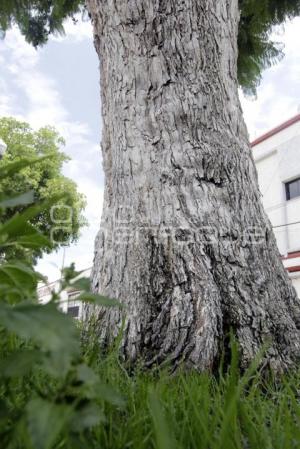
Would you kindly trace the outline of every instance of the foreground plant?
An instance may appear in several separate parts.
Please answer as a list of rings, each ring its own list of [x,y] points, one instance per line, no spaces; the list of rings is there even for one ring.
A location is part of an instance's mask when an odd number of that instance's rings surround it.
[[[5,211],[7,207],[17,208],[22,205],[25,210],[14,215],[0,224],[0,249],[3,259],[0,265],[0,352],[1,356],[0,367],[0,433],[1,447],[16,447],[42,449],[48,449],[63,442],[64,447],[77,447],[80,440],[79,436],[105,420],[103,409],[103,400],[121,408],[124,404],[121,396],[99,378],[94,371],[85,363],[80,351],[80,335],[78,327],[72,318],[59,311],[60,293],[53,293],[50,302],[44,305],[37,303],[37,284],[44,278],[25,260],[5,262],[6,250],[21,249],[26,257],[26,251],[36,250],[40,251],[51,248],[51,243],[29,222],[47,209],[55,202],[64,198],[52,198],[52,203],[28,205],[34,201],[31,193],[6,197],[3,193],[0,198],[0,205],[2,218],[6,216]],[[20,170],[41,162],[33,159],[10,163],[0,167],[0,181],[8,180]],[[71,282],[82,290],[88,290],[89,286],[87,280],[74,280],[76,273],[71,270],[65,277],[62,288],[68,288]],[[109,302],[106,298],[82,293],[81,298],[94,303],[103,304]]]

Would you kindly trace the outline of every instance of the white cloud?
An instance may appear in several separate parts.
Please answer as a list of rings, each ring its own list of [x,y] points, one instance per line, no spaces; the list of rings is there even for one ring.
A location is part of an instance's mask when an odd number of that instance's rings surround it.
[[[21,35],[18,29],[15,28],[7,33],[5,41],[1,44],[4,48],[7,58],[7,69],[13,81],[13,87],[21,93],[22,97],[26,100],[27,104],[23,111],[24,119],[28,121],[34,128],[38,128],[42,126],[49,125],[58,126],[62,129],[68,129],[68,125],[72,127],[72,123],[68,123],[68,113],[64,107],[61,98],[54,80],[39,70],[38,66],[40,53],[27,43]],[[38,51],[44,52],[43,48]]]
[[[0,77],[0,116],[9,116],[14,113],[14,108],[11,106],[15,103],[15,99],[13,95],[13,94],[8,91],[7,83],[2,79]]]
[[[39,68],[39,58],[44,49],[42,48],[37,51],[30,45],[25,40],[17,28],[15,28],[7,32],[5,40],[0,43],[0,48],[6,56],[6,67],[11,77],[15,89],[21,91],[22,96],[26,99],[27,103],[26,110],[23,110],[23,118],[29,122],[35,128],[47,125],[54,125],[62,134],[67,141],[68,145],[73,145],[86,144],[90,133],[89,126],[85,123],[80,123],[72,121],[69,113],[65,108],[60,94],[58,89],[57,82],[44,73]],[[10,103],[12,96],[11,91],[6,97],[6,109],[9,109]],[[0,92],[4,90],[3,86]],[[14,103],[11,107],[13,110]]]
[[[297,109],[297,103],[294,97],[281,94],[280,96],[275,84],[269,83],[264,84],[263,88],[259,88],[259,93],[257,99],[249,99],[242,96],[241,101],[244,114],[251,141],[263,133],[285,121],[295,114]]]
[[[81,15],[79,14],[75,16],[76,23],[72,19],[68,19],[64,24],[65,34],[59,35],[52,35],[50,38],[51,40],[59,42],[65,41],[69,41],[73,43],[87,39],[91,39],[93,37],[93,33],[92,26],[90,21],[87,17],[82,20]]]
[[[72,120],[70,112],[66,109],[56,81],[48,73],[41,70],[39,64],[43,48],[36,51],[32,46],[25,42],[18,29],[14,28],[7,33],[5,41],[0,42],[0,50],[5,58],[5,67],[6,79],[1,75],[0,80],[0,116],[10,115],[28,122],[35,129],[47,125],[53,125],[62,135],[66,141],[65,151],[74,158],[64,166],[64,173],[77,183],[79,191],[85,194],[87,198],[87,205],[85,214],[90,226],[83,228],[79,243],[66,249],[66,265],[75,260],[79,269],[83,269],[92,264],[94,239],[99,225],[103,194],[100,181],[97,185],[93,180],[95,168],[95,158],[99,157],[99,174],[101,169],[99,153],[101,148],[91,137],[91,131],[88,124]],[[38,264],[38,269],[52,280],[58,276],[61,267],[62,251],[45,256]],[[90,23],[80,23],[76,26],[68,22],[66,26],[67,37],[71,42],[78,41],[90,36]]]
[[[263,73],[263,79],[257,91],[257,99],[253,99],[245,98],[241,93],[241,101],[247,126],[252,140],[261,134],[288,119],[297,113],[300,102],[300,77],[299,40],[300,18],[296,18],[287,23],[282,27],[276,30],[273,39],[284,43],[284,47],[285,56],[283,60]]]
[[[0,41],[0,47],[6,59],[5,63],[9,66],[8,61],[16,61],[16,67],[21,67],[27,70],[35,66],[39,58],[38,50],[33,49],[35,48],[25,42],[25,40],[17,28],[14,27],[6,33],[5,39]],[[43,49],[39,50],[43,52]]]
[[[87,123],[75,122],[66,121],[62,121],[56,125],[58,130],[61,132],[67,142],[68,146],[72,147],[73,146],[85,145],[89,143],[89,148],[94,148],[95,144],[89,141],[90,135],[90,131],[89,127]]]

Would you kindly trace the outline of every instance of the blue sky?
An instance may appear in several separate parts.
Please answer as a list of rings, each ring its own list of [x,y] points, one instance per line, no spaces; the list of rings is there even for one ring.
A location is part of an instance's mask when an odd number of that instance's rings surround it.
[[[85,213],[90,225],[83,229],[79,242],[66,249],[66,265],[75,260],[78,270],[92,266],[94,238],[99,226],[102,207],[103,187],[103,176],[99,143],[101,138],[101,112],[98,63],[98,58],[93,46],[91,24],[80,21],[75,25],[70,21],[65,24],[66,35],[53,37],[45,47],[36,50],[26,43],[17,29],[10,30],[0,45],[0,116],[12,116],[29,122],[34,129],[48,124],[55,126],[66,140],[65,152],[73,159],[64,166],[64,173],[76,181],[80,191],[87,196],[87,207]],[[245,119],[252,139],[285,120],[296,114],[300,105],[300,57],[299,53],[300,29],[300,17],[276,30],[275,39],[284,42],[286,56],[279,64],[265,71],[262,82],[258,90],[257,99],[241,98]],[[51,280],[58,278],[63,256],[61,250],[43,258],[38,265],[38,269]]]

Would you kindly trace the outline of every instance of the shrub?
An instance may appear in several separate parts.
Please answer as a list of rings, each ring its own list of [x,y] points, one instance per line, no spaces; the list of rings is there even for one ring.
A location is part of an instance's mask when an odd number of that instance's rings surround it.
[[[27,250],[42,250],[51,247],[51,243],[28,221],[53,205],[48,202],[28,206],[33,200],[31,193],[7,197],[3,193],[0,199],[2,218],[6,207],[17,207],[21,204],[27,206],[22,212],[18,212],[0,225],[0,243],[2,258],[0,266],[0,322],[1,350],[0,375],[1,383],[0,398],[0,435],[1,447],[47,449],[59,445],[74,447],[78,441],[78,435],[84,434],[105,419],[103,402],[107,402],[117,407],[122,407],[124,402],[121,396],[106,383],[102,381],[92,368],[86,364],[80,350],[80,335],[79,330],[72,318],[59,311],[60,292],[52,295],[52,299],[45,306],[37,302],[37,284],[43,278],[26,259],[22,260],[5,262],[5,253],[8,248],[20,248],[25,255]],[[38,162],[38,160],[21,160],[0,168],[0,179],[8,178],[18,170]],[[100,304],[107,303],[107,298],[82,292],[81,299]],[[76,283],[75,272],[70,269],[61,288],[67,288],[70,282]],[[77,283],[80,288],[88,289],[88,281],[80,279]],[[61,198],[52,198],[52,203]]]

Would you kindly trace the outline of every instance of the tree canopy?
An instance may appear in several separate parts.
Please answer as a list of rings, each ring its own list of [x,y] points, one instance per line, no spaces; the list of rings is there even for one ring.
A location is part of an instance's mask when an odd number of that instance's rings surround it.
[[[4,32],[14,24],[18,26],[21,32],[25,37],[27,41],[36,47],[46,43],[50,34],[55,33],[64,33],[63,24],[64,20],[71,17],[75,20],[74,15],[84,8],[84,0],[1,0],[0,13],[0,27]]]
[[[239,83],[246,93],[254,93],[261,80],[262,71],[280,60],[284,55],[282,43],[271,40],[271,34],[274,26],[283,24],[288,19],[300,15],[300,0],[239,0],[241,13],[238,43],[239,49],[238,72]],[[85,11],[84,0],[1,0],[0,13],[0,26],[3,32],[14,24],[18,26],[28,42],[36,46],[46,43],[50,33],[64,33],[63,23],[65,19],[70,18],[76,19],[74,14]]]
[[[33,159],[40,157],[41,161],[25,168],[16,173],[11,178],[0,179],[0,194],[9,197],[13,195],[33,192],[33,201],[38,202],[50,202],[54,198],[62,198],[55,203],[55,208],[44,210],[32,219],[31,223],[41,232],[52,240],[53,248],[57,248],[63,245],[76,241],[79,236],[80,229],[86,222],[82,214],[85,204],[85,197],[78,192],[75,182],[63,175],[62,170],[63,163],[69,159],[61,150],[64,140],[53,127],[44,127],[35,132],[26,122],[21,122],[13,118],[0,118],[0,136],[7,145],[7,149],[3,157],[0,161],[0,167],[25,159]],[[1,216],[1,221],[9,219],[16,211],[15,207],[5,209]],[[18,206],[19,213],[26,208],[27,204]],[[40,252],[33,252],[33,256],[39,256]]]
[[[271,35],[275,26],[281,25],[288,20],[300,15],[300,0],[239,0],[241,13],[239,28],[238,46],[239,48],[238,73],[238,77],[240,85],[246,92],[254,93],[261,80],[263,70],[269,67],[280,60],[284,55],[284,48],[282,43],[272,40]]]

